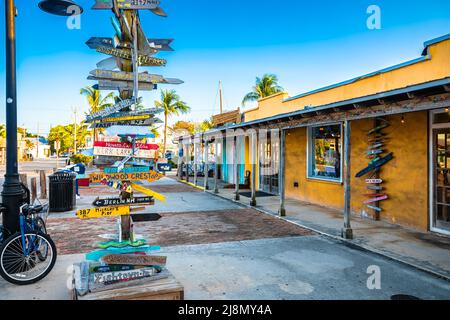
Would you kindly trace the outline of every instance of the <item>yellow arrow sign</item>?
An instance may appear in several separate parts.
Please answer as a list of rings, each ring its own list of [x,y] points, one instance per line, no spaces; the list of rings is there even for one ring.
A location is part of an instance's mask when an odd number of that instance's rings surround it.
[[[120,173],[106,174],[102,172],[100,173],[94,173],[90,174],[90,183],[99,183],[105,178],[108,180],[134,181],[146,180],[152,182],[160,179],[165,176],[158,172],[154,171],[150,171],[148,172],[144,172],[124,173]]]
[[[87,219],[118,216],[126,215],[130,214],[130,207],[128,206],[120,206],[118,207],[111,207],[93,208],[81,209],[76,212],[76,216],[81,219]]]
[[[161,194],[155,192],[140,185],[134,183],[130,183],[134,191],[135,190],[145,194],[149,196],[151,196],[158,200],[165,202],[166,200],[165,196]]]

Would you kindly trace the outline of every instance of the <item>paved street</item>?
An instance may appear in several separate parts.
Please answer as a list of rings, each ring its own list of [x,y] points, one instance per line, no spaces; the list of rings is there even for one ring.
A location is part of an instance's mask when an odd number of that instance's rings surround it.
[[[168,177],[147,186],[162,193],[169,199],[166,203],[159,203],[144,212],[159,212],[162,217],[158,222],[136,222],[137,233],[143,235],[150,243],[161,245],[163,254],[168,255],[168,268],[184,286],[186,299],[389,299],[396,294],[408,294],[424,299],[450,299],[450,283],[415,269],[363,250],[354,249],[338,241],[314,233],[290,223],[252,209],[248,209],[229,201],[176,182]],[[48,277],[36,284],[25,287],[14,286],[0,279],[0,299],[68,299],[67,282],[69,276],[67,272],[71,264],[83,260],[85,253],[94,249],[93,245],[101,239],[97,235],[114,231],[115,219],[83,221],[76,219],[72,213],[50,214],[48,222],[48,227],[59,248],[59,254],[56,266]],[[82,189],[82,198],[77,206],[87,206],[100,193],[113,193],[102,186]],[[367,269],[371,266],[378,267],[381,273],[381,289],[369,290],[366,283],[369,276]]]

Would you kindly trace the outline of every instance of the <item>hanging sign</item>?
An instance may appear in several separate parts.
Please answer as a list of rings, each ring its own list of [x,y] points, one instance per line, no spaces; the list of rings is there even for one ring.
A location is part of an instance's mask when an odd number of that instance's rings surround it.
[[[111,207],[93,208],[81,209],[76,212],[76,216],[81,219],[90,219],[95,218],[110,217],[126,215],[130,214],[130,207],[126,206],[122,206],[118,207]]]
[[[130,90],[130,91],[134,89],[134,83],[130,81],[121,81],[103,80],[99,80],[97,84],[93,86],[94,89],[101,90]],[[144,91],[150,91],[158,89],[156,84],[148,83],[139,83],[139,90]],[[88,79],[95,80],[97,80],[89,77],[88,78]]]
[[[117,0],[117,8],[120,9],[130,10],[149,9],[156,9],[160,4],[160,0]],[[92,9],[113,9],[113,0],[94,0],[97,2],[93,5]]]
[[[381,179],[367,179],[364,181],[368,184],[380,184],[384,181]]]
[[[162,178],[164,176],[160,173],[155,171],[150,171],[146,172],[124,173],[121,172],[119,173],[106,174],[104,173],[94,173],[90,174],[90,183],[100,183],[103,179],[109,180],[132,181],[137,181],[146,180],[150,182],[156,181]]]
[[[86,118],[86,122],[90,122],[97,119],[97,118],[104,117],[119,111],[123,109],[131,106],[134,104],[138,104],[142,102],[142,98],[140,97],[137,101],[134,98],[128,99],[123,100],[110,107],[107,107],[95,113],[87,115]]]
[[[121,58],[123,59],[132,60],[132,57],[131,50],[127,49],[120,49],[107,47],[103,46],[99,46],[96,50],[97,52],[106,54]],[[139,56],[138,54],[138,62],[140,66],[165,66],[168,62],[164,59],[162,59],[140,54]]]
[[[99,199],[98,197],[92,204],[96,207],[122,206],[123,205],[138,205],[136,204],[143,205],[141,204],[150,205],[154,205],[154,201],[153,197],[149,196],[144,196],[146,197],[135,197],[127,199],[115,198]]]

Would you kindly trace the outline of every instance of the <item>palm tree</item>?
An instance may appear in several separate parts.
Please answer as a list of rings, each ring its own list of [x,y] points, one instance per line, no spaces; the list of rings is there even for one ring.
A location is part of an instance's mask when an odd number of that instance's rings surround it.
[[[251,101],[255,101],[272,95],[284,91],[282,87],[278,85],[278,79],[276,75],[270,74],[264,74],[262,78],[256,77],[256,84],[253,88],[253,91],[245,95],[244,100],[243,98],[242,105],[243,105],[247,102]]]
[[[181,101],[179,96],[175,90],[161,90],[161,101],[155,101],[155,107],[164,109],[164,118],[165,116],[164,125],[164,134],[163,157],[166,151],[167,141],[167,136],[168,118],[173,115],[185,114],[189,112],[190,108],[185,102]]]
[[[88,86],[84,88],[80,89],[80,94],[86,96],[90,107],[90,113],[95,113],[103,109],[112,105],[111,100],[114,97],[114,93],[110,93],[104,97],[102,97],[100,90],[98,90]],[[94,127],[94,143],[97,139],[97,131]]]

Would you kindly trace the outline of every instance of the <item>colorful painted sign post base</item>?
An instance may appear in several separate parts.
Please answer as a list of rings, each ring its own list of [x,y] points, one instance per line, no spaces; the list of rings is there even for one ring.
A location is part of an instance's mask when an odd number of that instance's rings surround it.
[[[81,219],[90,219],[97,218],[110,217],[128,215],[130,214],[130,207],[128,206],[122,206],[118,207],[111,207],[93,208],[81,209],[76,212],[76,216]]]

